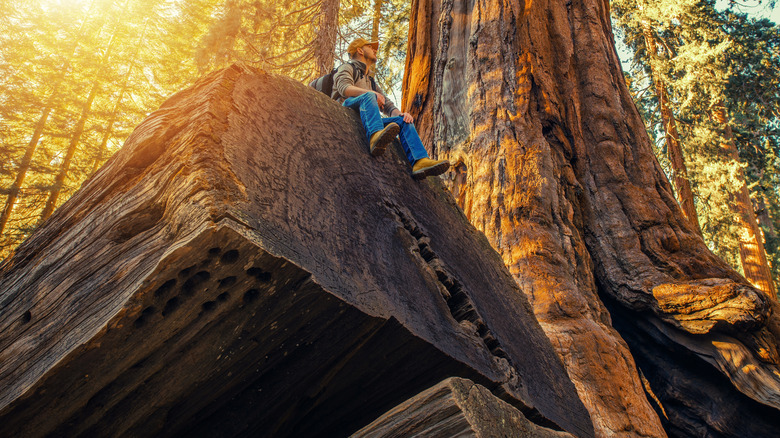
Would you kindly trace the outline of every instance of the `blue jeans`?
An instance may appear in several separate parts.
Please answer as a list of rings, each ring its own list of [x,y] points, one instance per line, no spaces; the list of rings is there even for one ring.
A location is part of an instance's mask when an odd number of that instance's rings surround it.
[[[372,134],[381,130],[390,123],[395,123],[399,125],[400,129],[399,139],[402,146],[410,163],[415,164],[413,163],[422,158],[428,158],[428,154],[421,141],[414,125],[404,122],[402,116],[381,118],[375,93],[368,92],[359,96],[347,98],[342,105],[359,111],[362,123],[368,136],[369,142]]]

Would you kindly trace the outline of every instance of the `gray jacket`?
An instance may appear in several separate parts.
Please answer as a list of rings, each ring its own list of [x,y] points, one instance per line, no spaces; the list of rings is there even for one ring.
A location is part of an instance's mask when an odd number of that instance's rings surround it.
[[[347,87],[351,85],[368,90],[373,90],[371,81],[366,73],[366,65],[360,61],[354,60],[350,60],[339,67],[334,77],[332,98],[343,104],[345,99],[344,94]],[[384,108],[379,109],[388,116],[392,114],[393,110],[397,109],[393,102],[385,95],[385,103]],[[377,87],[376,91],[384,95],[384,93]],[[355,65],[354,69],[350,64]]]

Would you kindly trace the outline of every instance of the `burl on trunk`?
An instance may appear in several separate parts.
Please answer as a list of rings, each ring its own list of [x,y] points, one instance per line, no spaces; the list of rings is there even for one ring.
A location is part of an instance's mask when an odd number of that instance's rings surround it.
[[[720,436],[767,436],[780,428],[780,385],[777,302],[754,288],[708,250],[693,226],[685,219],[654,156],[642,122],[626,88],[612,37],[608,0],[531,1],[515,0],[414,0],[412,7],[409,48],[404,86],[404,108],[414,114],[423,140],[438,158],[448,158],[455,167],[445,181],[470,221],[487,235],[530,300],[544,330],[556,348],[590,413],[598,436]]]

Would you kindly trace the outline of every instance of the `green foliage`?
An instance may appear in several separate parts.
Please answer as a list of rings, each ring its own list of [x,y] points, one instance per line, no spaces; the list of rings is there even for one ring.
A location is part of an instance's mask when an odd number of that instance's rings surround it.
[[[379,30],[379,39],[380,43],[379,62],[376,74],[378,83],[387,94],[391,95],[396,104],[400,106],[401,98],[401,86],[403,78],[405,64],[409,21],[410,2],[403,0],[383,0]]]
[[[0,173],[3,207],[9,206],[10,194],[18,191],[11,214],[0,238],[0,257],[5,256],[40,223],[40,213],[54,186],[56,174],[64,172],[65,178],[58,204],[64,202],[123,142],[132,129],[170,94],[196,79],[193,58],[192,43],[186,40],[203,27],[203,20],[180,20],[188,12],[180,8],[192,5],[170,0],[108,0],[74,1],[67,4],[53,1],[17,1],[3,2],[0,24],[0,94],[0,151],[3,155]],[[73,159],[64,167],[69,146],[74,142]],[[31,142],[38,126],[42,127],[40,138]],[[27,153],[31,158],[26,166],[24,158]],[[77,121],[84,118],[83,130]],[[88,101],[89,94],[94,94],[94,100]]]
[[[664,141],[658,130],[659,109],[656,102],[639,91],[651,85],[651,74],[661,79],[667,88],[678,125],[699,218],[705,238],[710,248],[737,269],[741,270],[738,249],[737,226],[731,206],[734,194],[746,182],[754,199],[764,199],[767,220],[762,224],[766,238],[766,250],[776,278],[780,278],[780,257],[775,230],[780,229],[780,181],[778,175],[780,112],[780,30],[773,22],[753,19],[733,9],[717,10],[714,0],[612,0],[612,12],[616,33],[633,52],[633,63],[627,75],[629,87],[653,137]],[[723,104],[728,111],[728,124],[733,132],[741,159],[735,163],[720,147],[727,141],[727,126],[713,119],[713,108]],[[658,43],[656,48],[646,48],[643,32],[645,26],[651,30]],[[657,58],[647,55],[657,49]],[[745,172],[746,181],[740,176],[740,168]]]
[[[6,0],[0,3],[0,160],[0,208],[12,206],[11,214],[0,232],[0,259],[6,256],[40,224],[42,208],[56,187],[56,174],[66,175],[57,204],[61,204],[116,151],[135,127],[171,94],[192,84],[198,76],[239,61],[305,81],[314,75],[314,43],[324,23],[323,2],[330,0],[162,0]],[[378,24],[382,44],[378,80],[386,91],[399,90],[405,54],[409,4],[401,0],[382,0]],[[356,37],[370,38],[375,0],[341,0],[338,17],[335,59],[345,60],[347,44]],[[72,161],[65,163],[71,144],[75,143]],[[40,139],[34,135],[41,126]],[[78,121],[84,119],[83,130]]]

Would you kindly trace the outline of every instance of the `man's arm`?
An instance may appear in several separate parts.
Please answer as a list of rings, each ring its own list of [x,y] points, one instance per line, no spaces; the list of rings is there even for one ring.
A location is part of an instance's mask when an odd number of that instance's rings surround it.
[[[409,123],[413,123],[413,117],[408,113],[404,113],[399,110],[395,108],[390,115],[393,117],[398,116],[403,116],[403,118],[404,122]]]
[[[381,108],[383,108],[385,104],[385,97],[380,93],[375,91],[363,89],[358,87],[354,85],[350,85],[345,88],[343,93],[340,94],[345,97],[356,97],[368,92],[372,92],[376,94],[378,106]]]
[[[365,89],[355,86],[355,81],[353,77],[353,67],[348,62],[340,66],[334,77],[334,88],[339,95],[345,98],[356,97],[368,92],[374,92],[377,96],[377,100],[379,104],[380,108],[384,106],[385,100],[384,96],[372,90]]]
[[[413,117],[408,113],[401,112],[389,98],[385,98],[384,103],[379,105],[383,110],[383,112],[391,117],[402,116],[405,123],[413,124]],[[383,95],[381,90],[378,85],[374,81],[374,87],[376,87],[378,94]]]

